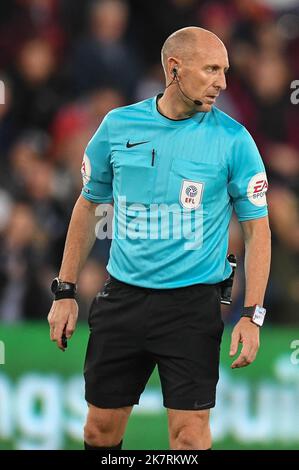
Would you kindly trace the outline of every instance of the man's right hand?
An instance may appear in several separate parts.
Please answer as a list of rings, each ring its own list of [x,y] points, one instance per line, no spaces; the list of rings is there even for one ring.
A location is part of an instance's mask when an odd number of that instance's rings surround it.
[[[68,340],[71,337],[75,330],[78,316],[78,305],[75,299],[61,299],[53,302],[51,309],[48,315],[48,320],[50,327],[50,337],[52,341],[56,341],[58,348],[64,351],[65,349],[62,344],[62,340],[63,332]]]

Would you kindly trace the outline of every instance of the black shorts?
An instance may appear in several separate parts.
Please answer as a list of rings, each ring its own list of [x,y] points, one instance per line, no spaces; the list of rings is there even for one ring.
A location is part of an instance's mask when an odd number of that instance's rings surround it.
[[[219,373],[219,361],[220,345],[223,329],[220,306],[220,285],[199,284],[175,289],[150,289],[129,285],[110,277],[92,303],[89,316],[90,335],[87,350],[84,370],[86,398],[87,402],[101,408],[116,408],[138,404],[140,396],[150,376],[157,364],[162,388],[164,406],[172,409],[191,410],[208,409],[215,406],[215,396]]]

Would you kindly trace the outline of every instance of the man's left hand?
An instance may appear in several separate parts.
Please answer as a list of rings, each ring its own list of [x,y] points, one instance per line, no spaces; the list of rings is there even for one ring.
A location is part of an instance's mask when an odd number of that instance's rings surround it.
[[[232,335],[230,350],[230,356],[233,357],[237,352],[239,343],[242,343],[242,349],[237,359],[232,363],[231,368],[238,368],[247,366],[253,362],[255,358],[259,348],[259,326],[252,323],[250,317],[242,317],[239,321],[235,326],[233,330]]]

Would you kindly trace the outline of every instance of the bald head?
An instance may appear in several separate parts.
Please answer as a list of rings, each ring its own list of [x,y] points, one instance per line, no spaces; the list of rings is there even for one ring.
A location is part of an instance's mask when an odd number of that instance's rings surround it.
[[[174,57],[183,62],[187,62],[193,59],[196,54],[204,54],[208,53],[210,49],[217,48],[225,48],[223,42],[212,32],[202,28],[196,27],[186,27],[176,31],[167,38],[161,50],[161,57],[162,63],[166,77],[167,77],[167,64],[169,58]]]
[[[171,106],[173,116],[182,116],[191,115],[199,111],[206,112],[210,111],[221,91],[226,89],[226,76],[229,66],[228,55],[225,47],[222,41],[212,32],[198,27],[186,27],[175,32],[167,38],[161,50],[162,62],[166,79],[166,85],[165,90],[160,102],[161,106]]]

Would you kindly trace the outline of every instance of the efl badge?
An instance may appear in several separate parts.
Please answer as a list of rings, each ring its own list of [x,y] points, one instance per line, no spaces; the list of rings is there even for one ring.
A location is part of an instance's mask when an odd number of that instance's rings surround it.
[[[251,203],[257,206],[262,206],[266,205],[266,193],[268,188],[268,184],[266,176],[267,175],[263,172],[262,172],[255,175],[250,179],[247,190],[247,196]]]
[[[89,182],[91,174],[91,166],[90,161],[87,155],[85,153],[84,156],[82,163],[81,169],[81,173],[83,181],[83,184],[84,186]]]
[[[181,188],[180,199],[181,204],[184,208],[189,209],[194,209],[198,208],[201,203],[202,199],[203,189],[204,185],[203,183],[186,180],[183,180]]]

